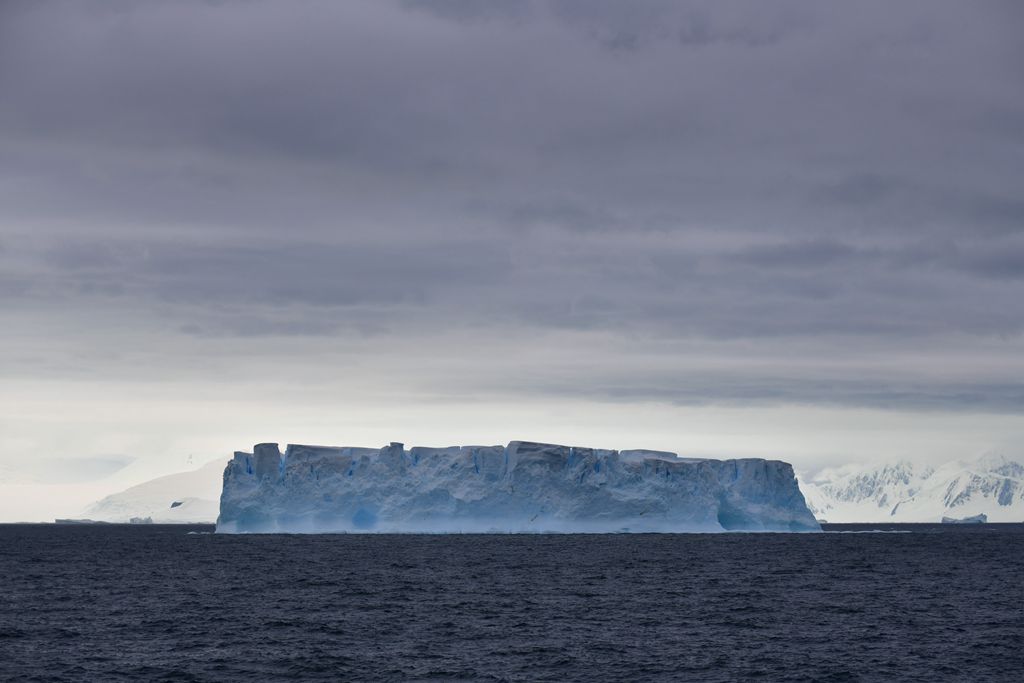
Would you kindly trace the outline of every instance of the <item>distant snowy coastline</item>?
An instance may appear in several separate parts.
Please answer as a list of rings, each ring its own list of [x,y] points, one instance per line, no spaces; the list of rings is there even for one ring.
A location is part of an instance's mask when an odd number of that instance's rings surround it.
[[[154,523],[212,523],[216,521],[225,459],[214,461],[194,470],[160,477],[139,484],[109,495],[87,507],[79,516],[84,519],[128,524],[132,518],[151,518]]]
[[[985,514],[988,522],[1024,522],[1024,463],[1003,456],[989,454],[982,457],[929,466],[908,462],[874,465],[851,465],[825,470],[812,476],[799,475],[799,488],[811,513],[819,519],[837,523],[939,523],[943,517],[962,518]],[[126,523],[133,517],[150,517],[157,523],[215,523],[219,514],[226,459],[215,461],[195,470],[158,478],[110,495],[84,509],[79,517],[95,520]],[[670,452],[643,450],[618,451],[620,461],[635,463],[651,460],[697,463],[699,459],[678,458]],[[354,449],[376,454],[379,449]]]
[[[847,466],[826,470],[812,477],[801,477],[800,484],[808,505],[817,517],[832,522],[922,522],[939,523],[943,517],[966,518],[984,514],[989,522],[1024,522],[1024,464],[999,454],[987,454],[972,460],[959,460],[935,466],[923,465],[906,461],[874,466]]]

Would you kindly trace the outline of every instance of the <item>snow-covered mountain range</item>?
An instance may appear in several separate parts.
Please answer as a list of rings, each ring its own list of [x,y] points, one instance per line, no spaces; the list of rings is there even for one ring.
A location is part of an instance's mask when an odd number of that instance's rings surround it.
[[[984,513],[990,522],[1024,522],[1024,463],[1000,455],[988,454],[975,459],[949,462],[938,466],[922,465],[905,461],[877,466],[850,465],[826,470],[812,477],[800,477],[800,486],[809,507],[818,519],[833,522],[939,522],[942,517],[962,518]]]

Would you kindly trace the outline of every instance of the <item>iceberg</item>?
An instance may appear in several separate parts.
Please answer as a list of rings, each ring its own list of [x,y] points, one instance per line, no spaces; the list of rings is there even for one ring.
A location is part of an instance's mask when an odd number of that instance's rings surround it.
[[[946,516],[942,516],[941,523],[944,524],[979,524],[988,523],[987,515],[983,513],[963,518],[954,518]]]
[[[217,531],[221,533],[310,533],[333,532],[433,533],[624,532],[817,531],[821,528],[805,504],[790,463],[760,459],[715,460],[678,458],[674,453],[638,450],[620,451],[515,441],[506,446],[415,447],[406,450],[400,442],[379,449],[289,445],[282,454],[277,443],[257,444],[252,453],[236,452],[224,472]]]

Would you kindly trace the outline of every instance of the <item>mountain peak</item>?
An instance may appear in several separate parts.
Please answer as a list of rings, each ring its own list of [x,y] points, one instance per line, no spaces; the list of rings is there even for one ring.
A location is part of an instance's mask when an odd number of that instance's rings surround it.
[[[801,490],[815,515],[836,522],[938,522],[942,516],[963,517],[984,513],[993,521],[1024,521],[1024,465],[1001,454],[986,453],[974,459],[950,462],[935,466],[916,464],[905,460],[877,465],[850,465],[825,471],[814,477],[801,480]]]

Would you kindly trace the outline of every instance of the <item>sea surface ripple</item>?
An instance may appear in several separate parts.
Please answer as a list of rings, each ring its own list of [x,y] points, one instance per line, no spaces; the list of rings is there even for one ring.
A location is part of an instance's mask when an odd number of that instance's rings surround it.
[[[249,681],[253,680],[710,681],[1024,681],[1024,524],[968,527],[831,525],[834,532],[878,529],[911,533],[648,535],[213,535],[208,528],[154,525],[112,526],[0,525],[0,681]]]

